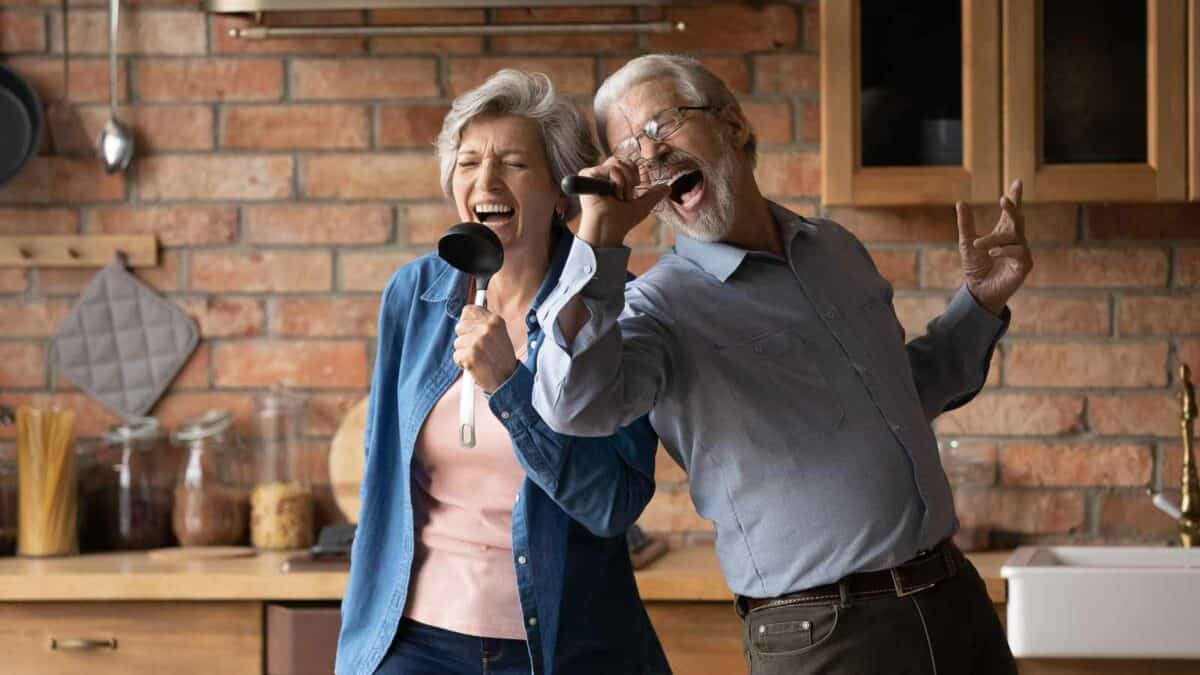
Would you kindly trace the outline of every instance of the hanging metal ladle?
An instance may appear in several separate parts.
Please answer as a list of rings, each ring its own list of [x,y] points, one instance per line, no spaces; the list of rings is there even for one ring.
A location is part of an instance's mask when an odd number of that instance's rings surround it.
[[[473,277],[475,284],[474,305],[486,306],[486,291],[491,278],[503,265],[503,248],[499,239],[493,231],[480,223],[464,222],[451,227],[438,241],[438,253],[441,258],[457,269]],[[462,447],[475,447],[475,387],[474,380],[470,373],[464,370],[461,389],[459,442]]]
[[[117,51],[120,0],[110,0],[110,30],[109,49],[110,71],[110,118],[97,138],[97,153],[106,174],[112,174],[127,169],[134,152],[134,137],[130,127],[120,120],[117,115],[118,88]]]

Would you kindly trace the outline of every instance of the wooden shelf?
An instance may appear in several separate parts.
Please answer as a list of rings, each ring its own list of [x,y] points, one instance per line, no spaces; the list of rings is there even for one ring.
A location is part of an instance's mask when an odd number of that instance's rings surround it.
[[[108,265],[118,253],[123,254],[127,265],[131,267],[152,267],[157,265],[157,244],[154,236],[87,235],[65,235],[61,236],[0,236],[0,267],[102,267]]]

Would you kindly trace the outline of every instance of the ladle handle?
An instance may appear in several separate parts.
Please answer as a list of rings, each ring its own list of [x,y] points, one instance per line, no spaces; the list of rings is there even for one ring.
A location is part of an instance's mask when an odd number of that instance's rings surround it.
[[[460,401],[460,446],[467,448],[473,448],[476,444],[475,421],[475,382],[473,377],[467,370],[463,371]],[[476,291],[474,305],[486,306],[486,290],[481,289]]]

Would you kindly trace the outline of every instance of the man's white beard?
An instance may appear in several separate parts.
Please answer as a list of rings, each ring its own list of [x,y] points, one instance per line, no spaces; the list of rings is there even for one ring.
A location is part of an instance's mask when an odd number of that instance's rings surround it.
[[[710,204],[701,207],[694,223],[688,224],[669,203],[669,198],[663,201],[663,207],[657,214],[660,220],[688,237],[705,242],[715,242],[724,239],[733,228],[735,214],[734,209],[733,186],[736,174],[736,151],[730,146],[721,156],[715,165],[700,162],[695,158],[691,159],[699,165],[704,177],[704,190],[712,195]]]

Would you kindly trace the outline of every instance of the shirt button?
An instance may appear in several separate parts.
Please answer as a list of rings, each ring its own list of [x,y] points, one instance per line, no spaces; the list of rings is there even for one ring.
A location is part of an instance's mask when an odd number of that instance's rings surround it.
[[[590,265],[586,265],[583,269],[584,274],[588,275],[592,274],[593,269]]]
[[[531,340],[529,345],[530,349],[535,349],[537,346],[537,340]]]
[[[528,618],[528,624],[531,626],[536,626],[537,624],[537,618],[532,616]]]
[[[526,564],[527,560],[527,559],[524,555],[520,555],[517,559],[518,564],[522,565]]]
[[[518,502],[520,501],[520,495],[519,491],[516,495],[515,501]]]
[[[510,413],[507,411],[502,411],[500,416],[502,420],[506,420],[510,418]]]
[[[833,319],[837,317],[837,312],[832,309],[828,309],[824,314],[825,317],[829,319]]]
[[[892,431],[898,433],[902,430],[902,426],[900,424],[893,423],[891,426]]]

